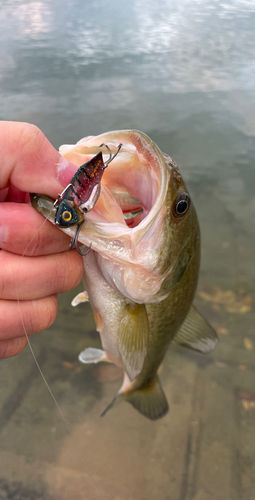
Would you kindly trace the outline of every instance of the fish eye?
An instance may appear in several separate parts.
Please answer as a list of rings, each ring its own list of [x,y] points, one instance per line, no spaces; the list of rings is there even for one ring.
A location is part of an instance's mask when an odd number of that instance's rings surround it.
[[[66,210],[66,212],[65,210],[62,214],[62,217],[65,222],[69,222],[71,220],[72,216],[71,212]]]
[[[174,207],[174,215],[179,218],[183,216],[188,210],[190,205],[190,198],[188,194],[184,192],[183,192],[179,194],[175,202]]]

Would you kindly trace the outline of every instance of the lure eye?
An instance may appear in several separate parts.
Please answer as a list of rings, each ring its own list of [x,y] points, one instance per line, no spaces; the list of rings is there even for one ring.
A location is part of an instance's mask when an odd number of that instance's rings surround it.
[[[183,192],[179,194],[175,202],[174,207],[174,214],[177,218],[181,218],[188,210],[190,205],[190,198],[188,194],[184,192]]]
[[[72,218],[72,215],[70,211],[65,211],[62,213],[62,217],[65,222],[69,222]]]
[[[55,217],[55,224],[60,227],[69,227],[78,224],[83,218],[81,211],[78,210],[74,207],[73,207],[71,202],[67,200],[63,200],[59,205],[56,212]]]

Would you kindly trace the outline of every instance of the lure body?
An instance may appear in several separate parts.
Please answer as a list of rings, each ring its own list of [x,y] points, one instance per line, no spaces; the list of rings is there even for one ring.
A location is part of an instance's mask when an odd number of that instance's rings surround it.
[[[58,197],[55,203],[58,207],[55,217],[55,224],[61,227],[71,226],[77,224],[81,221],[82,216],[81,212],[85,213],[91,210],[94,206],[100,194],[100,184],[105,166],[103,159],[102,152],[99,153],[79,168],[73,177],[70,183]],[[76,217],[72,210],[68,214],[69,205],[76,210]]]
[[[78,238],[81,226],[85,220],[85,214],[93,209],[100,195],[102,175],[105,169],[116,156],[121,148],[122,144],[118,146],[117,151],[113,156],[109,147],[102,143],[99,147],[106,146],[110,155],[109,159],[104,164],[103,156],[101,151],[83,165],[81,165],[73,177],[70,183],[58,197],[53,205],[57,207],[55,218],[55,224],[62,228],[71,227],[69,226],[77,225],[77,230],[75,236],[71,241],[69,248],[70,251],[75,243],[76,250],[83,256],[87,254],[90,248],[84,253],[81,252],[78,247]]]

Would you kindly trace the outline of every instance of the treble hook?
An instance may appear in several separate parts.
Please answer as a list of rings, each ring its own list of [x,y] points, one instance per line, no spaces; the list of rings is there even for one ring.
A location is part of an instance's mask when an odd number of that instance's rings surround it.
[[[115,154],[112,157],[112,153],[108,145],[103,143],[98,147],[100,148],[104,146],[106,147],[109,153],[110,157],[105,163],[103,168],[105,169],[114,158],[116,157],[120,150],[123,144],[121,142],[119,145]]]
[[[72,250],[72,249],[75,243],[75,247],[78,253],[82,256],[86,256],[89,252],[91,248],[92,244],[92,242],[90,245],[84,253],[81,251],[80,250],[78,246],[78,241],[79,233],[81,229],[82,224],[84,223],[85,219],[77,226],[76,234],[71,240],[69,247],[69,251]]]

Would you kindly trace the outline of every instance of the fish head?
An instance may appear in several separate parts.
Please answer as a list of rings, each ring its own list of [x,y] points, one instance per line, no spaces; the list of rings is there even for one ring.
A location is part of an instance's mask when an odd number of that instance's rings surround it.
[[[132,130],[110,132],[94,137],[86,137],[73,146],[62,146],[59,151],[63,156],[78,167],[97,154],[102,143],[106,144],[113,153],[117,151],[118,145],[122,144],[121,150],[105,170],[102,180],[100,196],[92,210],[86,214],[86,222],[79,233],[79,243],[86,245],[92,244],[92,250],[96,252],[97,264],[107,283],[113,288],[132,301],[139,303],[161,301],[181,279],[190,261],[195,258],[196,263],[192,279],[196,282],[199,264],[199,228],[195,209],[185,184],[175,162],[167,155],[161,152],[157,145],[144,133]],[[74,228],[64,229],[69,235],[74,235]],[[103,152],[104,163],[108,160],[106,148]]]
[[[195,208],[189,192],[181,174],[175,162],[167,155],[164,154],[163,155],[170,172],[170,176],[164,205],[165,209],[162,225],[163,242],[158,258],[158,265],[160,269],[160,273],[163,278],[161,292],[170,283],[172,287],[178,285],[189,264],[189,271],[192,271],[192,283],[197,282],[200,260],[200,232],[198,220]]]

